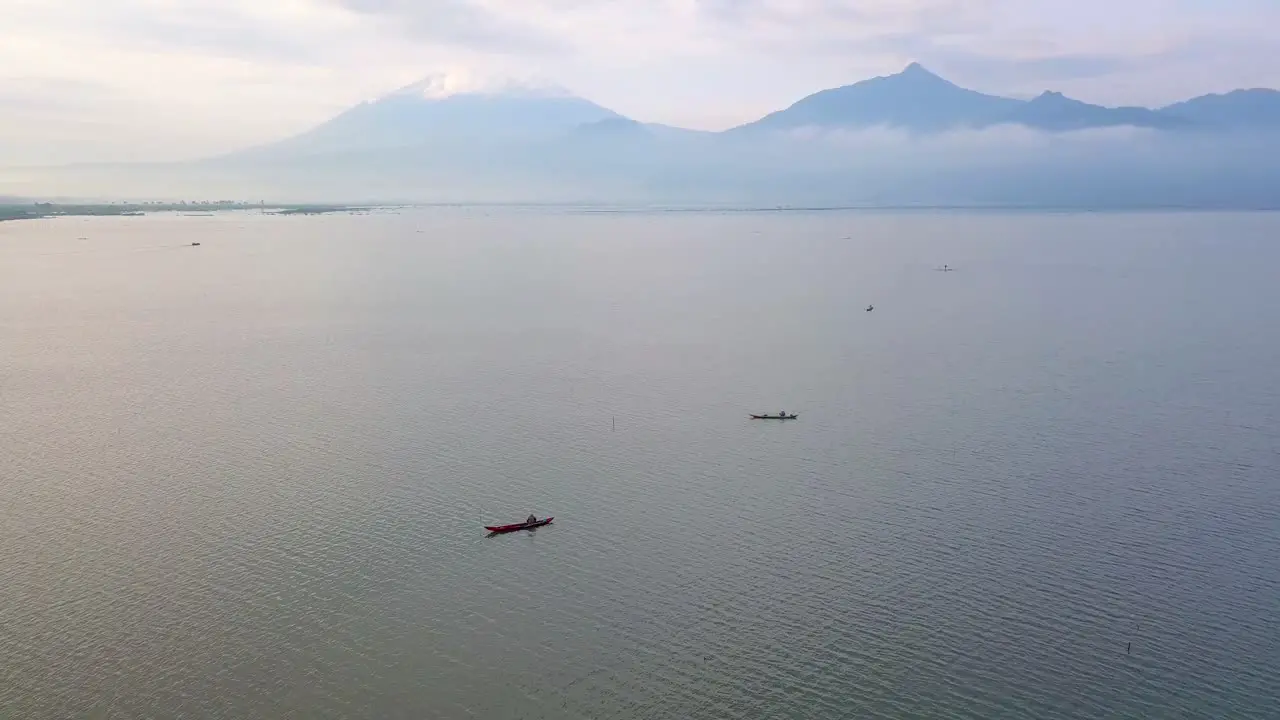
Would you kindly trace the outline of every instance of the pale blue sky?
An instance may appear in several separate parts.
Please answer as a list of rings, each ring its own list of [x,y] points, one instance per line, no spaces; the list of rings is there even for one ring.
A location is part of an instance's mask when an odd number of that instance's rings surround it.
[[[913,59],[964,85],[991,92],[1030,95],[1052,88],[1092,102],[1159,104],[1234,87],[1280,86],[1280,1],[1268,0],[0,0],[0,163],[191,157],[268,140],[311,126],[348,106],[443,70],[472,76],[536,74],[634,118],[715,130],[755,118],[814,91],[896,71]]]

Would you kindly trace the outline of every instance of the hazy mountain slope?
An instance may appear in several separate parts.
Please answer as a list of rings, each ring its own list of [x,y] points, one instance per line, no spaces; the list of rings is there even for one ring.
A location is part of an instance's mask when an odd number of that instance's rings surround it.
[[[1055,92],[1046,92],[1030,101],[1020,104],[998,119],[999,123],[1014,124],[1036,129],[1054,132],[1125,126],[1131,127],[1172,130],[1187,127],[1190,123],[1173,113],[1161,113],[1142,107],[1104,107],[1075,100]]]
[[[508,86],[499,91],[468,91],[449,93],[439,90],[442,80],[432,77],[372,101],[360,104],[300,135],[252,150],[251,154],[275,156],[340,152],[354,150],[520,140],[553,136],[581,125],[608,120],[626,120],[617,113],[559,90]]]
[[[1161,108],[1158,112],[1163,115],[1180,118],[1193,122],[1203,128],[1224,130],[1243,129],[1280,131],[1280,92],[1269,89],[1245,89],[1222,94],[1205,95]]]
[[[966,126],[984,126],[1013,111],[1022,101],[988,95],[959,87],[913,63],[899,74],[874,78],[847,86],[822,91],[804,98],[787,108],[770,114],[735,130],[785,130],[805,127],[854,128],[889,126],[916,132],[931,132]]]
[[[305,133],[284,141],[204,162],[23,170],[11,184],[0,175],[0,192],[17,195],[68,194],[159,198],[207,196],[300,201],[493,201],[873,205],[1030,205],[1084,207],[1280,207],[1280,130],[1280,92],[1255,90],[1198,98],[1158,110],[1094,105],[1049,92],[1027,102],[960,88],[915,64],[900,73],[814,94],[748,125],[717,134],[639,122],[556,88],[508,82],[479,86],[436,76],[355,107]]]

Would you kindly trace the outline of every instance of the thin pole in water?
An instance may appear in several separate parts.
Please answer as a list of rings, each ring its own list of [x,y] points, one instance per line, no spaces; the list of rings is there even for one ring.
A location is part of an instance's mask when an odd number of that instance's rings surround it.
[[[610,419],[612,419],[612,431],[616,432],[616,416],[614,416]]]
[[[1127,643],[1126,652],[1126,654],[1130,654],[1131,648],[1131,641]]]

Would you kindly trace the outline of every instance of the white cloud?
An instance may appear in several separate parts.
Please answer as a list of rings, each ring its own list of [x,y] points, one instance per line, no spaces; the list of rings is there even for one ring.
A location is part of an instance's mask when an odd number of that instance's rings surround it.
[[[1280,85],[1280,55],[1267,31],[1280,21],[1280,6],[1255,0],[878,0],[0,0],[0,134],[8,138],[0,164],[68,159],[161,158],[201,155],[290,134],[353,104],[444,69],[482,74],[535,72],[628,115],[652,121],[716,128],[751,119],[816,90],[895,70],[914,58],[981,90],[1030,94],[1051,86],[1090,101],[1152,103],[1240,85]]]
[[[785,132],[790,141],[788,159],[802,155],[814,161],[837,166],[900,166],[906,164],[936,167],[958,164],[973,167],[1052,161],[1062,161],[1121,157],[1136,158],[1171,149],[1155,131],[1130,127],[1099,128],[1062,132],[1048,132],[1017,125],[1000,125],[982,128],[962,129],[918,136],[896,128],[876,127],[854,130],[802,128]]]

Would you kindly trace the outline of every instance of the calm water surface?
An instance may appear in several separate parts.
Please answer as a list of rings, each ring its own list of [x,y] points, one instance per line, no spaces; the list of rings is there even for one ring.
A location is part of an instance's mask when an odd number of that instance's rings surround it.
[[[683,214],[436,209],[360,216],[75,218],[0,225],[0,718],[1274,718],[1280,681],[1280,215],[810,214]],[[515,522],[531,512],[558,518],[541,531],[485,539],[480,523]],[[796,423],[749,422],[747,412],[799,411]]]

